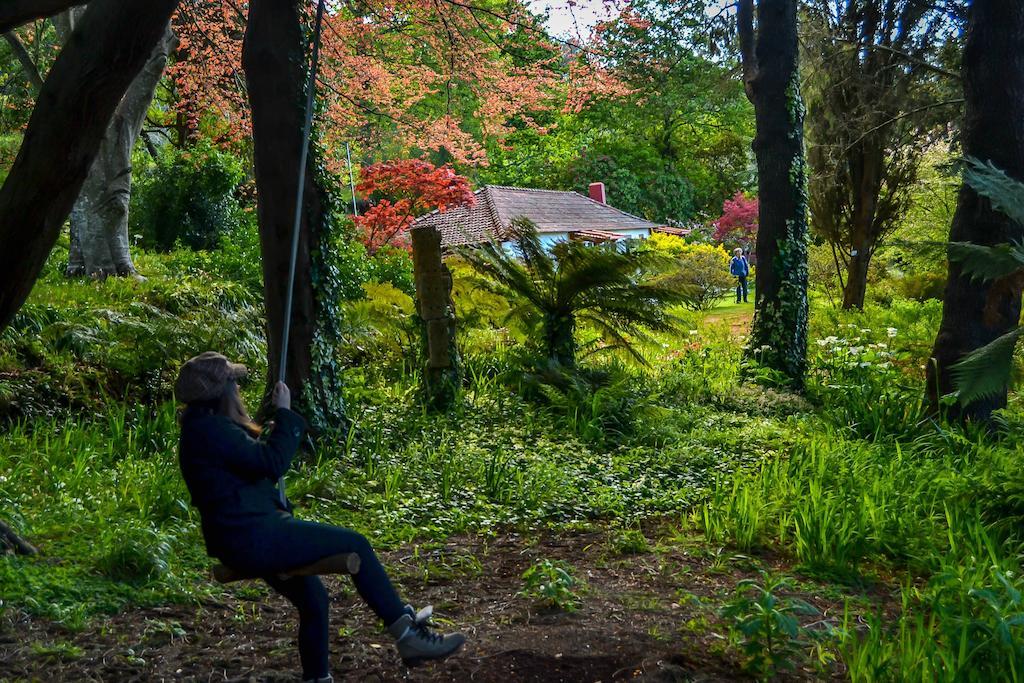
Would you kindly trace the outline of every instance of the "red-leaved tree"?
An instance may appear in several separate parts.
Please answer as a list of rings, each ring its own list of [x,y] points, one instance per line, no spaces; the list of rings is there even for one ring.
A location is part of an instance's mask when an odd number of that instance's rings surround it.
[[[408,248],[408,229],[415,218],[435,209],[442,212],[460,206],[474,204],[475,198],[466,178],[458,174],[447,164],[440,167],[419,159],[403,159],[373,164],[362,169],[357,191],[375,202],[363,215],[355,219],[362,231],[364,244],[371,255],[385,245]]]
[[[756,240],[758,226],[759,206],[758,198],[749,198],[740,190],[732,198],[725,201],[723,205],[723,214],[714,224],[715,228],[714,239],[731,247],[739,246],[746,250],[752,246]]]

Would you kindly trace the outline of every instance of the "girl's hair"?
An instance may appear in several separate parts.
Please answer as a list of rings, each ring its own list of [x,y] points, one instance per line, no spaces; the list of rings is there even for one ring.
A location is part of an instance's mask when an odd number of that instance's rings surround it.
[[[255,438],[259,436],[262,429],[250,416],[244,403],[238,384],[234,381],[229,381],[225,387],[225,390],[220,399],[216,412],[230,419],[240,425]]]
[[[212,414],[225,416],[243,428],[254,438],[258,438],[263,430],[249,415],[236,382],[230,381],[226,386],[220,398],[207,401],[200,401],[189,403],[178,415],[179,423],[183,422],[189,414],[200,413]]]

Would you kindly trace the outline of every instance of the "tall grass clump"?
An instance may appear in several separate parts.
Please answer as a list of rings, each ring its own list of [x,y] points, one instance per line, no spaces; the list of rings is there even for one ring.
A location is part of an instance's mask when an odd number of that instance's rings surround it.
[[[801,437],[789,452],[749,473],[718,484],[692,517],[710,541],[749,550],[771,546],[786,550],[812,575],[858,581],[879,568],[906,576],[899,613],[858,625],[849,619],[841,638],[841,653],[852,680],[927,680],[952,681],[1021,680],[1024,651],[1024,581],[1020,578],[1022,547],[1019,521],[1020,444],[1009,438],[999,438],[971,428],[947,427],[909,415],[901,422],[898,409],[883,405],[869,408],[862,401],[825,396],[826,409],[821,417],[804,423]],[[835,425],[837,413],[852,418],[885,417],[863,432],[850,425]],[[901,400],[898,391],[874,396],[881,403]]]

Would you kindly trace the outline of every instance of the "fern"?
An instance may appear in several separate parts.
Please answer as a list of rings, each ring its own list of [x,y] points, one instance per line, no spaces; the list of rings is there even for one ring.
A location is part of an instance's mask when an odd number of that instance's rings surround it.
[[[1024,268],[1024,242],[986,246],[962,242],[954,242],[949,245],[948,253],[950,261],[960,263],[963,274],[974,280],[990,281],[1010,276]]]
[[[986,345],[972,351],[951,368],[952,378],[958,392],[958,398],[962,405],[966,405],[974,401],[998,395],[1007,390],[1012,376],[1014,352],[1017,340],[1024,335],[1024,328],[1019,327],[1010,333],[1003,335]]]
[[[1012,178],[990,162],[986,163],[974,158],[968,158],[964,176],[965,182],[980,195],[990,200],[993,207],[1019,224],[1024,225],[1024,184]]]
[[[1024,334],[1024,328],[1018,328],[967,354],[950,369],[960,405],[967,405],[977,400],[991,397],[1005,392],[1012,382],[1014,352],[1017,340]],[[1024,271],[1024,242],[1018,242],[989,246],[958,242],[949,244],[949,257],[951,261],[960,263],[963,273],[976,280],[990,281],[1012,276]],[[964,174],[964,181],[981,196],[989,199],[993,207],[1024,227],[1024,184],[1012,178],[992,164],[969,157]]]

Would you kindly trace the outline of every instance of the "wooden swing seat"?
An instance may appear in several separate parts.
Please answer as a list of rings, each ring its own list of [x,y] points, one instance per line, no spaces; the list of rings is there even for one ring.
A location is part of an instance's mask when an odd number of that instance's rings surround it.
[[[353,575],[357,574],[360,568],[360,556],[355,553],[342,553],[329,556],[311,564],[278,574],[278,578],[285,579],[294,577],[336,574],[346,574]],[[246,580],[263,578],[262,576],[249,573],[240,572],[219,562],[212,567],[212,573],[215,580],[219,583],[229,583]]]

